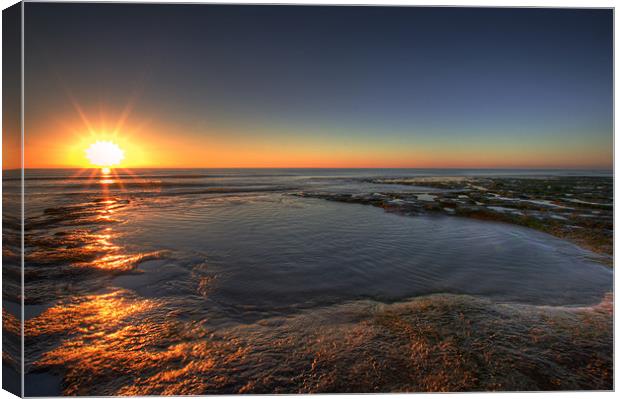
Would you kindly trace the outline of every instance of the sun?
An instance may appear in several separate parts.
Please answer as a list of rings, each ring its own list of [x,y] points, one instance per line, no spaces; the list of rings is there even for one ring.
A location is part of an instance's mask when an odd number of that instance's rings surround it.
[[[119,164],[125,157],[124,151],[115,143],[110,141],[96,141],[89,146],[85,151],[86,157],[90,162],[93,165],[101,168],[103,174],[109,174],[111,167]]]

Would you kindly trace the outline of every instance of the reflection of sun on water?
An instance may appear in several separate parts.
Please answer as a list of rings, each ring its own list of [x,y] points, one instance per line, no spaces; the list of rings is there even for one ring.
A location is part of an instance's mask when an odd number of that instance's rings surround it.
[[[108,194],[109,190],[116,189],[125,190],[124,182],[128,179],[135,179],[136,177],[132,171],[124,167],[125,162],[130,158],[130,162],[135,162],[136,158],[135,154],[139,149],[135,144],[133,145],[124,137],[119,136],[117,131],[108,134],[94,131],[89,128],[90,133],[90,137],[81,138],[75,147],[79,149],[80,157],[80,161],[85,167],[81,168],[71,177],[80,178],[86,173],[86,183],[89,187],[94,181],[99,184],[104,195]],[[69,155],[73,158],[76,155]],[[127,156],[128,152],[131,156]],[[73,149],[72,152],[77,150]]]
[[[116,182],[117,181],[113,179],[109,179],[105,178],[99,181],[100,184],[107,185],[112,184]]]
[[[598,305],[585,308],[551,308],[529,305],[495,304],[488,300],[461,295],[438,294],[395,304],[360,303],[334,306],[292,316],[262,320],[256,324],[211,328],[203,322],[183,318],[184,314],[200,315],[196,309],[202,302],[188,302],[186,297],[143,298],[131,290],[115,289],[106,293],[75,297],[58,303],[25,323],[26,339],[55,336],[61,338],[58,345],[46,351],[32,363],[32,370],[63,374],[63,395],[99,396],[120,395],[201,395],[217,393],[298,393],[355,391],[360,392],[483,391],[504,390],[514,385],[542,390],[583,387],[583,381],[591,381],[596,390],[611,386],[613,375],[605,372],[612,366],[613,325],[611,316],[613,297]]]

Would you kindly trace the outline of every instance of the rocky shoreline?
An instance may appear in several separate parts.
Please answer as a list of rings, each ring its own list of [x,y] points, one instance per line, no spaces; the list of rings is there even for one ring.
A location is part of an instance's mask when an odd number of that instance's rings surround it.
[[[294,195],[328,200],[377,206],[391,212],[414,216],[424,214],[441,214],[510,223],[536,229],[573,242],[603,256],[602,262],[611,266],[613,261],[613,179],[609,177],[591,177],[569,176],[564,177],[434,177],[368,179],[368,183],[401,185],[419,187],[422,191],[410,192],[375,192],[359,194],[316,192],[301,192]],[[430,188],[428,192],[423,191],[425,187]]]

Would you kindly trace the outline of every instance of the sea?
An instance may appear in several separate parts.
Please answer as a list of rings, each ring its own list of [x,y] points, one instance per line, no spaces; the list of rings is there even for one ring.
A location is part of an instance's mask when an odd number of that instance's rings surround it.
[[[599,261],[597,255],[570,242],[527,228],[503,223],[437,215],[403,216],[368,205],[336,202],[297,195],[304,192],[339,193],[409,192],[432,193],[436,188],[373,183],[373,179],[428,176],[612,176],[610,172],[565,170],[345,169],[119,169],[106,176],[96,169],[29,169],[24,173],[25,222],[24,301],[26,348],[26,396],[230,393],[276,393],[348,391],[334,382],[334,375],[352,373],[348,378],[356,382],[363,376],[354,373],[356,361],[368,363],[364,342],[381,342],[371,324],[385,308],[421,298],[472,298],[491,313],[499,306],[563,308],[596,306],[613,291],[613,270]],[[19,172],[4,171],[5,204],[12,202],[22,180]],[[20,293],[5,298],[7,312],[16,311]],[[388,355],[372,357],[390,364]]]

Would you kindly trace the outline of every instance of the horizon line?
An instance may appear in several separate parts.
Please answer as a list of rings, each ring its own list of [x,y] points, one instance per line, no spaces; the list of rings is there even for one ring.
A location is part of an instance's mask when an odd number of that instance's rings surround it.
[[[114,167],[110,169],[124,169],[128,170],[147,169],[160,169],[164,170],[179,169],[287,169],[310,170],[327,170],[331,169],[352,170],[367,170],[371,169],[378,170],[400,170],[404,169],[419,170],[573,170],[578,171],[583,170],[614,171],[614,167],[521,167],[192,167],[153,167],[143,166],[141,167]],[[21,168],[3,168],[2,171],[35,170],[70,170],[93,169],[102,169],[99,167],[25,167]]]

